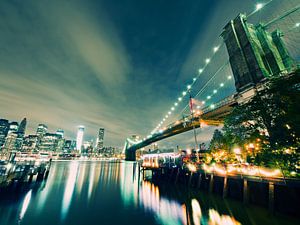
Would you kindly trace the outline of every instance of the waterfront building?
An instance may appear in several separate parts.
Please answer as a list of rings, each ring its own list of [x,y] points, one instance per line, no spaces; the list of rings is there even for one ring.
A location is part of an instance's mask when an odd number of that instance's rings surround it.
[[[4,145],[5,141],[5,140],[7,136],[9,129],[9,121],[5,119],[0,119],[0,149],[1,151]]]
[[[72,140],[66,140],[64,141],[63,152],[68,153],[72,152],[71,151],[72,144]]]
[[[7,152],[16,151],[16,141],[18,137],[18,136],[17,132],[12,132],[7,135],[3,149],[7,154]]]
[[[89,141],[84,141],[83,146],[84,153],[92,153],[93,149],[93,140]]]
[[[105,157],[112,157],[115,153],[115,148],[113,147],[103,147],[100,152],[101,155]]]
[[[78,128],[76,142],[76,151],[77,149],[80,153],[81,151],[82,146],[83,142],[84,128],[84,127],[85,126],[79,126]]]
[[[44,134],[39,143],[38,148],[39,151],[44,151],[55,152],[60,149],[57,148],[61,146],[59,146],[59,141],[61,138],[61,136],[55,133],[48,133]]]
[[[27,135],[29,136],[25,136],[24,139],[22,147],[22,151],[27,152],[32,152],[36,150],[38,140],[38,136],[36,135]]]
[[[97,145],[96,147],[99,152],[104,146],[104,130],[105,132],[104,128],[100,128],[98,134],[97,141]]]

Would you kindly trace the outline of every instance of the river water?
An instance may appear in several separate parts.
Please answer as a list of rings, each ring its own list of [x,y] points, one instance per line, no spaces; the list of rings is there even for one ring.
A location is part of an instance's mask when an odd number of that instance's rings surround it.
[[[48,179],[41,182],[22,185],[15,184],[8,190],[0,190],[0,225],[13,225],[17,224],[32,225],[68,225],[87,224],[116,225],[121,224],[142,225],[159,224],[163,225],[198,224],[253,224],[257,225],[264,224],[297,224],[297,220],[283,215],[270,215],[266,209],[252,206],[245,207],[241,202],[228,199],[223,199],[219,196],[206,193],[180,186],[175,187],[173,183],[165,183],[158,186],[142,179],[135,164],[127,162],[119,163],[66,161],[68,162],[53,162]]]

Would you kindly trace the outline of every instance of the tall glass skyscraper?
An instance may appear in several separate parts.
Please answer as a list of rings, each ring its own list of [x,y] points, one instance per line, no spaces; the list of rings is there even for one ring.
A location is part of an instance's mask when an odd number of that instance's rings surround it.
[[[0,150],[1,150],[5,142],[5,140],[7,136],[9,129],[9,121],[5,119],[0,119]]]
[[[97,149],[99,150],[103,149],[104,145],[104,128],[100,128],[99,131],[97,141]]]
[[[76,142],[76,150],[80,150],[78,151],[81,152],[81,148],[83,143],[84,127],[85,126],[79,126],[78,128]]]

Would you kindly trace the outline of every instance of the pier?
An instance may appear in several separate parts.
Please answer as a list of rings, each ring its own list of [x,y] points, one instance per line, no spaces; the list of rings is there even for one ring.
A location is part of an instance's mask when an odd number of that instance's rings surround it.
[[[240,166],[234,170],[232,166],[228,166],[226,169],[216,165],[210,166],[203,164],[196,166],[196,165],[180,163],[179,156],[174,153],[166,154],[152,154],[144,156],[142,163],[139,163],[140,170],[144,179],[150,179],[154,182],[167,182],[171,187],[179,184],[188,186],[190,188],[204,191],[222,196],[222,198],[229,198],[241,201],[245,204],[252,204],[261,206],[269,209],[270,213],[274,213],[278,212],[297,216],[298,210],[298,204],[300,200],[300,182],[298,179],[286,178],[277,170],[268,171],[267,169],[251,167],[247,168]]]
[[[39,157],[18,157],[15,153],[11,153],[8,160],[4,160],[0,162],[0,189],[7,186],[14,182],[25,182],[40,181],[47,178],[50,169],[51,163],[51,159],[47,158]]]

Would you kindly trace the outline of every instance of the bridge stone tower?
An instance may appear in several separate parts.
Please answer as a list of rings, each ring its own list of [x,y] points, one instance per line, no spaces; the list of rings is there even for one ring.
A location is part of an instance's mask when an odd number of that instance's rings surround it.
[[[229,59],[235,80],[235,84],[237,92],[242,92],[247,89],[254,87],[268,77],[287,73],[292,69],[293,61],[289,55],[288,51],[287,51],[281,38],[282,34],[277,29],[271,34],[266,31],[264,26],[261,24],[254,26],[253,24],[247,23],[245,14],[239,14],[235,19],[230,21],[225,27],[221,35],[223,38],[226,45],[229,56]]]

